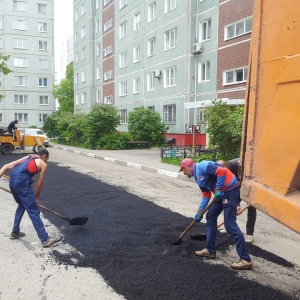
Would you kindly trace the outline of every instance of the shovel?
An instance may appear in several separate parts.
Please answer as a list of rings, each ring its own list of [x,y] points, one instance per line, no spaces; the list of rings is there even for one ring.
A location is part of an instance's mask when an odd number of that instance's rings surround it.
[[[183,232],[180,236],[178,240],[173,243],[174,245],[178,245],[182,243],[182,239],[187,233],[196,223],[195,219]],[[217,198],[215,196],[212,201],[208,204],[206,208],[200,213],[199,218],[201,218],[206,212],[215,202]]]
[[[73,219],[64,216],[44,206],[40,204],[39,203],[39,207],[61,218],[69,222],[69,225],[86,225],[84,224],[88,221],[88,217],[79,217],[71,218]]]

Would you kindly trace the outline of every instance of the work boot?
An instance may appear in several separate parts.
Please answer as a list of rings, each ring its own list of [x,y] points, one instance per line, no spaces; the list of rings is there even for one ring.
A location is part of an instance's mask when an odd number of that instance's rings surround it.
[[[42,247],[45,248],[46,248],[58,242],[63,238],[61,237],[48,237],[48,239],[46,241],[42,243]]]
[[[240,261],[232,263],[231,266],[231,268],[238,270],[251,270],[252,268],[252,261],[248,262],[245,260],[241,259]]]
[[[208,258],[211,259],[215,259],[216,257],[216,253],[211,253],[206,249],[202,249],[204,250],[196,251],[195,250],[195,255]]]
[[[10,236],[10,239],[17,239],[21,237],[24,237],[25,235],[25,233],[24,232],[20,232],[16,233],[12,232]]]
[[[254,238],[253,235],[246,235],[245,238],[245,242],[248,243],[253,243],[254,242]]]

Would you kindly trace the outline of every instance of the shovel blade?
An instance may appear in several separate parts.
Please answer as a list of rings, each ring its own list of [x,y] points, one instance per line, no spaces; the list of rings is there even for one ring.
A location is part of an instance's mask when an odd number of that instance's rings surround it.
[[[77,217],[70,219],[69,222],[70,225],[86,225],[84,224],[88,221],[88,217]]]

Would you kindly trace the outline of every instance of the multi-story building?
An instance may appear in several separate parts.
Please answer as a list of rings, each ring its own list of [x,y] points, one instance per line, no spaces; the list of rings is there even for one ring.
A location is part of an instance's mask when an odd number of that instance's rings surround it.
[[[97,39],[96,50],[103,53],[103,57],[94,56],[87,59],[86,64],[93,63],[93,74],[97,74],[96,66],[102,67],[99,90],[101,90],[101,99],[94,93],[87,108],[97,101],[103,103],[110,103],[116,106],[120,113],[122,123],[118,130],[127,131],[128,113],[142,105],[150,109],[154,109],[160,113],[165,124],[169,126],[169,133],[182,134],[190,130],[191,125],[204,124],[205,107],[211,104],[212,99],[222,99],[230,105],[243,104],[246,85],[253,0],[189,0],[185,1],[173,0],[118,0],[112,1],[106,0],[93,2],[88,0],[74,0],[75,8],[75,14],[84,5],[92,14],[86,14],[84,21],[75,18],[75,28],[78,32],[95,15],[99,16],[94,27],[90,27],[90,48],[93,48]],[[114,92],[105,92],[106,80],[114,80]],[[83,37],[77,44],[75,38],[75,48],[79,54],[86,41]],[[81,84],[78,80],[75,84],[75,92],[80,100]],[[75,63],[75,73],[80,76],[81,66],[78,61],[78,67]],[[86,110],[84,104],[77,101],[76,105],[82,110]],[[108,101],[104,99],[111,94],[114,94],[113,100]],[[83,90],[87,93],[90,88],[88,82]],[[112,61],[105,61],[108,52]],[[205,131],[205,126],[200,126],[201,131]],[[102,45],[98,36],[102,36]],[[97,33],[93,34],[95,27]],[[102,29],[98,23],[103,25]]]
[[[5,55],[11,55],[7,63],[9,69],[13,71],[7,75],[0,74],[0,126],[6,127],[13,120],[17,119],[19,122],[19,127],[25,127],[32,126],[42,127],[45,118],[55,110],[55,102],[52,95],[52,91],[54,83],[53,15],[53,0],[45,0],[41,1],[35,0],[28,1],[10,0],[0,0],[0,52]]]

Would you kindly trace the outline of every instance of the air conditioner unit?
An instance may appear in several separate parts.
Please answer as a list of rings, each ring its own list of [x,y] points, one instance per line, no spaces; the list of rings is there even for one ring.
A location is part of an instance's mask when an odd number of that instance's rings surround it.
[[[153,74],[154,78],[160,78],[161,76],[161,71],[157,69],[155,70],[153,70]]]
[[[203,49],[202,44],[200,43],[196,43],[194,44],[193,45],[193,53],[202,53]]]

